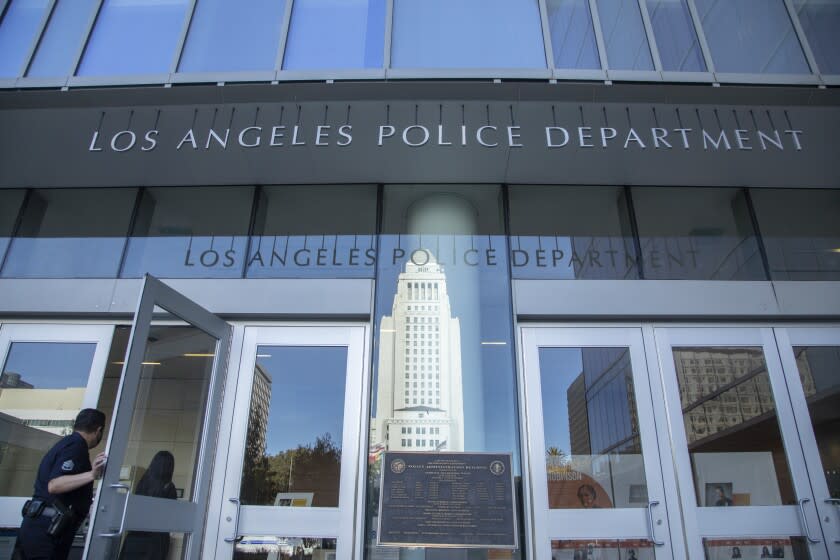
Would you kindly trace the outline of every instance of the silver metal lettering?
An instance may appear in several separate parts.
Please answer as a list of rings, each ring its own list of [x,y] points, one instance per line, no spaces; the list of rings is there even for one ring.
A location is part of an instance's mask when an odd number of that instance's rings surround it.
[[[687,132],[690,132],[694,129],[688,128],[679,128],[675,129],[672,129],[676,132],[680,132],[683,142],[684,149],[689,150],[689,143],[687,135]]]
[[[448,142],[443,139],[444,126],[441,124],[438,125],[437,145],[442,146],[448,146],[453,145],[451,141]]]
[[[791,130],[784,130],[785,134],[790,134],[792,137],[797,151],[801,151],[802,147],[798,136],[804,132],[801,130],[797,130],[793,129]]]
[[[183,144],[186,143],[190,143],[193,149],[197,149],[197,145],[194,133],[190,128],[181,141],[177,144],[176,150],[180,150]]]
[[[627,135],[624,145],[624,149],[627,149],[630,142],[636,142],[640,148],[645,149],[646,147],[636,132],[634,128],[631,127]]]
[[[280,126],[276,126],[272,127],[272,133],[271,137],[270,146],[282,146],[284,145],[282,141],[276,141],[284,137],[285,125]]]
[[[562,127],[550,126],[545,127],[546,142],[546,146],[550,148],[562,147],[567,145],[569,141],[569,135],[568,130]],[[554,132],[558,132],[562,133],[563,137],[563,141],[558,144],[552,142]]]
[[[296,124],[293,128],[292,145],[304,145],[306,144],[304,140],[298,141],[298,133],[299,135],[300,126]]]
[[[492,144],[484,142],[483,135],[484,131],[488,129],[494,131],[498,130],[496,126],[488,125],[484,125],[486,126],[479,127],[476,132],[476,139],[481,146],[488,147],[494,147],[498,146],[498,142],[492,143]]]
[[[119,152],[123,152],[131,149],[135,145],[136,141],[136,134],[132,131],[128,130],[124,130],[119,132],[113,136],[110,144],[113,151]],[[130,139],[129,143],[125,147],[121,148],[117,148],[117,141],[124,135],[128,135]]]
[[[337,143],[338,146],[345,146],[349,145],[352,141],[352,134],[351,136],[352,129],[352,125],[343,125],[339,127],[338,131],[339,135],[345,140],[339,140]]]
[[[608,145],[608,140],[616,138],[617,132],[615,128],[607,127],[601,127],[600,130],[601,144],[605,149]]]
[[[95,147],[95,145],[98,139],[99,135],[99,131],[94,131],[89,147],[89,151],[95,152],[98,151],[102,151],[104,150],[100,147]]]
[[[578,127],[579,146],[585,148],[591,148],[595,146],[591,143],[587,143],[586,140],[591,140],[592,138],[591,132],[592,128],[590,127]]]
[[[652,127],[651,131],[654,144],[654,148],[658,149],[660,146],[660,142],[670,149],[672,146],[665,138],[668,134],[668,130],[664,128]]]
[[[759,130],[757,134],[763,150],[767,150],[766,141],[773,145],[780,150],[784,150],[783,144],[778,130],[774,130],[773,132],[775,139],[772,137]]]
[[[328,146],[329,142],[324,143],[321,139],[328,139],[329,133],[328,131],[332,128],[328,125],[319,125],[316,129],[316,139],[315,146]]]
[[[514,142],[522,137],[519,132],[522,128],[519,126],[508,126],[507,129],[508,143],[509,147],[524,147],[522,143]]]
[[[750,140],[746,135],[748,131],[744,129],[737,129],[733,132],[735,132],[736,141],[740,150],[752,150],[753,148],[745,144],[745,142],[749,142]]]
[[[404,129],[402,133],[402,139],[405,144],[411,147],[417,147],[422,146],[428,142],[430,137],[429,130],[425,127],[421,125],[413,125]],[[413,143],[408,140],[408,132],[415,129],[422,131],[422,140],[418,143]]]
[[[215,131],[212,127],[209,131],[205,147],[205,149],[209,149],[211,140],[215,140],[223,149],[226,149],[227,144],[229,136],[230,130],[229,128],[225,130],[224,138],[220,137]]]
[[[144,140],[149,143],[147,145],[141,146],[141,151],[150,151],[156,148],[157,142],[158,141],[154,138],[159,134],[159,130],[148,130],[144,136]]]
[[[719,149],[720,144],[723,143],[728,151],[731,149],[731,146],[726,135],[724,130],[721,130],[716,142],[704,129],[702,129],[703,141],[704,146],[704,150],[708,150],[708,144],[712,144],[715,149]]]
[[[382,146],[384,138],[392,137],[395,133],[395,127],[388,125],[381,125],[379,127],[378,142],[378,146]]]
[[[255,137],[255,141],[252,143],[246,143],[244,138],[247,133],[251,131],[257,131],[258,133],[262,131],[262,127],[257,126],[245,127],[239,134],[238,137],[238,142],[240,146],[247,148],[251,148],[258,147],[261,142],[261,138],[259,134]]]

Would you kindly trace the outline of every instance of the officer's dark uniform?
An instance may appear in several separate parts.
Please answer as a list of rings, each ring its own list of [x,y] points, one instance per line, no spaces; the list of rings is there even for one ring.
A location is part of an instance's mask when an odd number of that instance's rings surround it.
[[[57,499],[72,510],[75,516],[75,522],[61,536],[51,537],[46,533],[52,517],[48,510],[37,518],[24,518],[19,534],[19,544],[27,560],[53,559],[64,560],[68,556],[76,531],[87,515],[92,501],[93,483],[86,484],[72,491],[62,494],[49,494],[48,489],[49,481],[64,475],[72,475],[90,471],[91,467],[87,442],[77,431],[63,438],[50,449],[41,461],[34,487],[34,498],[44,500],[50,505]]]

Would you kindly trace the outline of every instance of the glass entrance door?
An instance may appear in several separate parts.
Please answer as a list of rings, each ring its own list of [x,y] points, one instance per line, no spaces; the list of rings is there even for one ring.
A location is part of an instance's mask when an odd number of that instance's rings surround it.
[[[94,505],[96,513],[89,536],[87,559],[134,558],[200,558],[223,384],[230,342],[231,326],[157,280],[147,276],[135,316],[117,398],[117,405],[107,448],[109,455],[108,464]],[[183,321],[179,326],[151,326],[153,315],[162,316],[162,311]]]
[[[799,328],[775,329],[786,380],[789,390],[813,493],[814,505],[819,513],[819,522],[822,536],[831,557],[840,557],[840,328]]]
[[[580,328],[527,327],[522,329],[525,411],[528,434],[535,557],[555,560],[601,558],[612,560],[678,558],[684,555],[674,550],[680,544],[671,538],[671,522],[662,474],[660,452],[641,328]]]
[[[0,444],[0,527],[19,527],[21,522],[20,511],[25,500],[31,497],[38,467],[45,453],[62,437],[72,433],[74,420],[80,409],[97,407],[114,326],[109,325],[45,324],[25,324],[5,323],[0,328]]]
[[[221,522],[215,542],[216,558],[267,559],[310,558],[324,560],[360,557],[360,540],[355,538],[355,529],[362,526],[361,478],[366,469],[362,415],[367,409],[366,326],[329,326],[297,325],[278,327],[245,327],[237,380],[230,379],[228,389],[235,392],[234,404],[224,417],[231,430],[222,436],[230,444],[224,454],[227,466],[219,496]]]
[[[657,415],[669,420],[689,557],[724,558],[772,557],[821,559],[828,557],[816,508],[820,507],[820,516],[829,517],[828,493],[824,484],[816,494],[809,483],[807,454],[818,460],[813,437],[801,439],[809,412],[794,414],[794,408],[805,408],[803,390],[814,394],[813,375],[805,375],[792,409],[788,387],[801,378],[787,344],[781,349],[789,363],[788,372],[783,371],[772,328],[703,327],[654,329],[665,395],[665,407]],[[807,337],[803,334],[801,355],[808,356]],[[812,447],[803,454],[802,441]]]

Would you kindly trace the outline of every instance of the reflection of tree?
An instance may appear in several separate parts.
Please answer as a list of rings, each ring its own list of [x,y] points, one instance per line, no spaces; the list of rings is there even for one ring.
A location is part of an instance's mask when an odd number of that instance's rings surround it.
[[[273,505],[275,497],[279,492],[313,492],[312,506],[321,507],[337,506],[340,474],[341,450],[328,432],[316,438],[315,444],[301,444],[297,448],[279,452],[274,455],[267,455],[256,446],[252,447],[250,437],[247,444],[240,497],[243,505]]]

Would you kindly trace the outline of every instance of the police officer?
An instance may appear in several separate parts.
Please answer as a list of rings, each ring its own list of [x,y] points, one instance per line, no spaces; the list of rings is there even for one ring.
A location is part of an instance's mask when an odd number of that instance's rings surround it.
[[[106,417],[100,410],[84,409],[77,416],[73,425],[74,432],[63,438],[50,449],[41,461],[35,483],[33,500],[24,509],[24,518],[19,532],[18,545],[26,560],[65,560],[69,553],[75,533],[87,515],[93,497],[93,481],[102,478],[107,457],[104,453],[98,453],[91,466],[89,451],[101,442]],[[48,534],[57,514],[68,511],[72,512],[69,523],[53,536]]]

